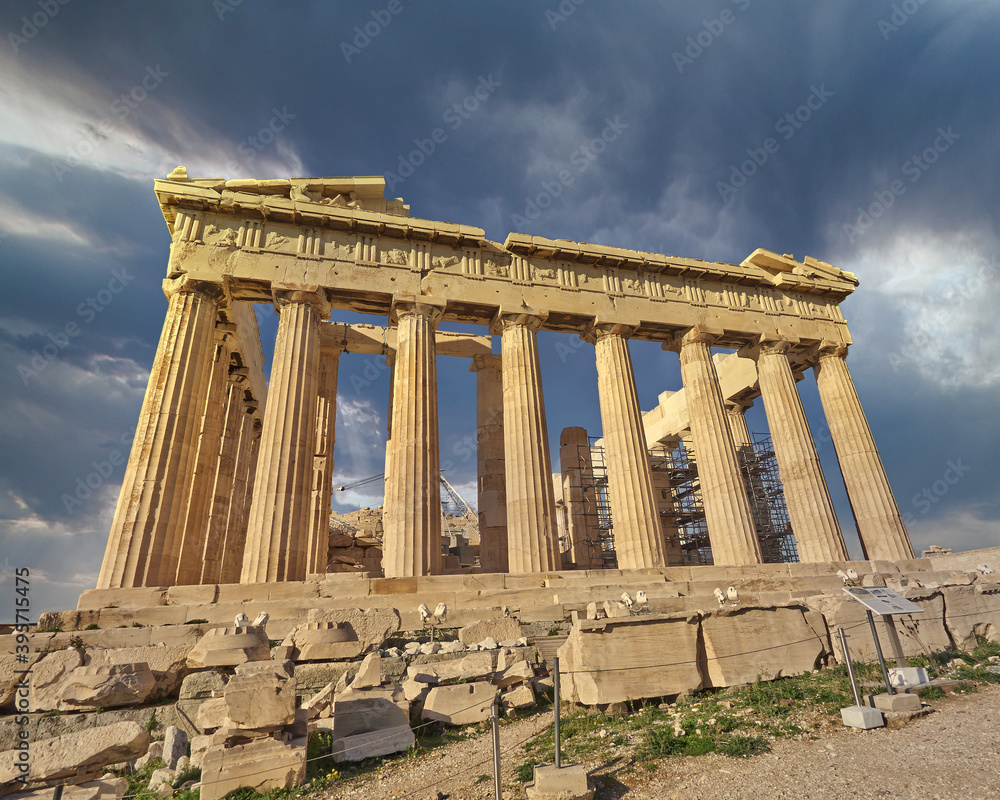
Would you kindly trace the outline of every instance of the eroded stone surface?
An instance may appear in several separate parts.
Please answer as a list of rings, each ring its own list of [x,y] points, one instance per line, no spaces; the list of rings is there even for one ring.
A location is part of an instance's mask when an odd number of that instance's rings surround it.
[[[239,628],[215,628],[208,631],[191,650],[187,659],[188,667],[199,668],[218,666],[233,666],[249,661],[270,660],[269,640],[263,628],[249,627]]]

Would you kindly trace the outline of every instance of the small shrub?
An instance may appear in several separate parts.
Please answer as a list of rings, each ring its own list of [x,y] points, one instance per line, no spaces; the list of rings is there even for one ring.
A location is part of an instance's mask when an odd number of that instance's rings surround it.
[[[526,762],[515,769],[515,776],[518,781],[523,783],[527,783],[533,780],[534,776],[534,768],[535,764],[532,762]]]
[[[941,699],[946,696],[945,692],[938,686],[930,686],[919,691],[918,695],[920,699],[928,701]]]
[[[145,726],[146,730],[149,732],[151,732],[157,728],[159,724],[156,718],[155,712],[151,714],[151,715]]]
[[[136,621],[132,622],[132,627],[136,628],[140,628],[145,627],[140,623]]]
[[[186,624],[191,625],[204,624],[208,623],[208,619],[193,619],[183,623]]]
[[[99,626],[95,623],[90,623],[92,624],[87,625],[85,629],[85,630],[89,631],[90,630],[98,630]]]
[[[732,757],[746,758],[764,753],[770,751],[770,745],[764,737],[758,736],[736,734],[729,739],[719,750],[725,755]]]

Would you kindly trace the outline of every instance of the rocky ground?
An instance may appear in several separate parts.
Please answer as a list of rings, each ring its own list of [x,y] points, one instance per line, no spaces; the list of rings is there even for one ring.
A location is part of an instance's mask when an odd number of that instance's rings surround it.
[[[598,789],[598,800],[670,800],[776,798],[815,800],[866,800],[873,797],[906,800],[986,800],[1000,797],[1000,687],[984,686],[977,694],[952,696],[931,702],[934,712],[900,729],[864,732],[828,724],[801,738],[776,740],[770,753],[743,759],[714,754],[695,757],[672,757],[637,763],[628,745],[605,752],[601,760],[586,764]],[[323,797],[357,800],[419,799],[486,800],[493,797],[491,736],[488,731],[465,740],[448,744],[419,757],[391,761],[372,773],[342,776]],[[524,798],[526,785],[518,780],[514,771],[526,761],[522,744],[547,728],[552,722],[552,711],[504,725],[501,730],[504,799]]]

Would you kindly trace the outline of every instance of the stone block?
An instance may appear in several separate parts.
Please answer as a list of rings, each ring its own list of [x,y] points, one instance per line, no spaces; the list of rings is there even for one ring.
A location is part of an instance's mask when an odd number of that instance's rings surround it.
[[[191,647],[187,645],[161,646],[151,646],[88,650],[86,666],[96,667],[134,663],[146,663],[151,671],[154,679],[154,686],[149,698],[163,698],[175,695],[188,671],[186,665],[187,657]]]
[[[808,623],[802,608],[792,607],[742,608],[736,607],[712,612],[703,618],[702,627],[706,657],[707,686],[722,687],[752,683],[760,679],[768,680],[812,671],[825,652],[825,644]]]
[[[615,600],[616,601],[605,601],[602,609],[606,617],[611,618],[625,618],[629,617],[631,613],[629,608],[623,602]]]
[[[351,626],[347,623],[323,622],[310,622],[296,626],[284,639],[281,646],[291,648],[291,657],[297,661],[312,661],[354,658],[364,650],[364,646]]]
[[[489,718],[496,693],[495,686],[486,682],[433,687],[428,693],[423,706],[422,719],[440,721],[450,725],[463,725],[477,723]]]
[[[216,666],[233,666],[250,661],[270,660],[270,647],[266,632],[262,628],[247,627],[243,628],[215,628],[208,631],[192,649],[187,658],[187,666],[197,669]]]
[[[220,697],[228,678],[217,672],[211,671],[203,671],[190,674],[183,679],[179,692],[179,699],[205,699],[215,696],[217,692]]]
[[[355,608],[339,609],[326,609],[312,608],[308,611],[307,622],[329,622],[346,624],[352,629],[361,647],[359,654],[381,646],[383,642],[400,630],[400,617],[395,608],[370,608],[363,610]]]
[[[977,645],[977,635],[982,636],[991,641],[1000,641],[1000,584],[982,582],[969,586],[949,586],[942,589],[945,599],[945,624],[955,643],[960,649],[969,650]]]
[[[175,770],[170,768],[159,768],[152,772],[148,785],[148,789],[153,792],[164,795],[169,795],[173,793],[172,783],[175,777]]]
[[[513,664],[502,671],[498,671],[495,676],[493,681],[502,691],[519,683],[530,683],[534,677],[534,669],[527,661],[523,660]]]
[[[332,756],[335,762],[357,762],[366,758],[382,756],[407,751],[416,741],[409,724],[403,724],[395,727],[382,729],[374,732],[357,734],[334,740],[332,747]]]
[[[223,696],[204,700],[198,708],[195,717],[195,725],[203,733],[215,730],[228,725],[228,706]]]
[[[33,652],[29,654],[26,662],[19,662],[17,655],[8,655],[0,656],[0,708],[5,708],[14,705],[18,683],[25,678],[23,671],[31,669],[38,660],[42,657],[41,653]],[[30,676],[27,684],[30,688]]]
[[[472,681],[490,677],[494,674],[493,659],[489,652],[477,652],[458,659],[420,664],[413,664],[408,667],[406,673],[407,677],[427,684],[444,683],[456,680],[465,680]]]
[[[161,758],[163,753],[163,741],[151,742],[145,755],[136,760],[136,770],[143,770],[150,760]]]
[[[230,680],[224,690],[226,714],[232,725],[241,729],[265,729],[281,727],[292,723],[295,715],[295,680],[272,670],[258,670],[245,674],[236,674]]]
[[[32,711],[46,711],[58,709],[60,700],[59,695],[62,681],[74,670],[82,665],[82,655],[76,648],[48,653],[33,666],[30,682],[29,698]]]
[[[521,683],[515,687],[506,691],[501,694],[501,702],[505,709],[520,709],[532,707],[536,706],[536,700],[533,688],[531,683]]]
[[[134,760],[143,755],[149,747],[149,733],[136,722],[121,722],[84,731],[32,742],[26,777],[29,782],[66,779],[111,765]],[[0,754],[0,784],[8,784],[25,774],[18,767],[17,750],[10,750]]]
[[[351,691],[337,695],[334,699],[332,709],[334,739],[395,727],[409,724],[409,703],[404,694],[402,687],[395,685],[361,691]]]
[[[583,765],[564,766],[558,770],[554,765],[534,767],[534,782],[525,789],[528,800],[592,800],[594,793],[594,788],[588,788],[587,773]]]
[[[899,694],[889,695],[884,693],[873,696],[874,708],[884,712],[909,712],[918,711],[922,708],[922,704],[918,696],[913,694]]]
[[[162,757],[168,768],[173,769],[178,769],[178,761],[183,757],[187,757],[189,741],[187,733],[175,726],[167,726],[165,733],[162,750]]]
[[[291,788],[303,782],[306,765],[306,739],[293,740],[289,745],[269,737],[227,747],[217,745],[210,747],[202,757],[201,800],[218,800],[235,789],[246,786],[260,793],[275,789]]]
[[[697,663],[699,620],[695,615],[654,615],[650,614],[625,619],[578,622],[558,652],[563,678],[561,688],[563,699],[588,705],[603,705],[608,703],[693,693],[702,688],[703,682]]]
[[[841,709],[842,721],[845,726],[867,730],[882,727],[886,724],[882,712],[876,709],[865,706],[851,706]]]
[[[150,696],[155,684],[155,678],[146,663],[132,664],[118,664],[106,666],[84,666],[76,668],[61,681],[57,694],[59,710],[76,711],[127,705],[137,705],[142,703]]]
[[[520,638],[521,634],[520,624],[517,619],[501,617],[490,619],[485,619],[464,627],[459,632],[459,639],[466,645],[476,644],[488,638],[498,641]]]
[[[888,671],[891,685],[895,687],[906,687],[917,686],[928,682],[928,678],[927,673],[925,669],[920,667],[889,667]]]
[[[382,683],[381,660],[381,655],[378,653],[371,653],[366,656],[350,684],[351,690],[362,690],[377,687]]]

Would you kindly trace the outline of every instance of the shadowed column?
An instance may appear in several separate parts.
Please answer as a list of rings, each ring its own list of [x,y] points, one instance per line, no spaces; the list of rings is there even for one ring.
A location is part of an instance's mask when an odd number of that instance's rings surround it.
[[[633,329],[623,325],[596,325],[588,337],[594,339],[605,455],[608,471],[608,488],[615,547],[619,569],[630,569],[665,566],[665,559],[662,529],[654,496],[650,465],[627,340]]]
[[[410,297],[395,297],[390,317],[397,325],[397,340],[393,378],[390,439],[387,444],[385,492],[383,519],[383,566],[386,577],[405,577],[439,574],[442,568],[441,515],[435,330],[444,310],[440,301]]]
[[[198,437],[209,391],[216,319],[224,291],[220,285],[183,279],[163,282],[169,304],[142,407],[99,578],[96,588],[171,585],[176,574],[182,532],[191,489],[191,477],[197,452]]]
[[[221,556],[219,583],[239,583],[244,559],[250,506],[252,499],[263,424],[255,400],[249,408],[244,399],[244,414],[240,429],[240,437],[233,493],[228,507],[225,540]]]
[[[697,469],[715,565],[740,565],[761,563],[762,558],[744,482],[741,474],[717,376],[709,347],[718,336],[696,326],[678,339],[664,345],[665,349],[679,350],[682,379],[686,395]]]
[[[318,323],[330,313],[323,293],[273,286],[274,303],[280,314],[248,526],[241,583],[302,580],[306,577],[308,535],[311,513],[311,488],[315,447],[320,342]]]
[[[549,449],[536,336],[544,318],[538,313],[508,313],[501,311],[494,320],[492,330],[502,335],[502,359],[505,462],[509,467],[506,471],[506,503],[509,569],[511,573],[528,573],[554,570],[560,567]]]
[[[777,461],[786,504],[800,560],[804,562],[823,562],[847,560],[847,552],[787,355],[789,346],[787,342],[761,342],[757,351],[759,384]]]
[[[221,581],[223,553],[226,545],[229,508],[235,491],[238,465],[240,459],[241,427],[246,413],[244,407],[244,384],[249,384],[243,374],[246,368],[232,368],[228,369],[227,392],[225,406],[225,420],[219,450],[216,473],[213,488],[212,504],[209,516],[201,571],[200,582],[204,584],[217,583]]]
[[[209,520],[214,503],[214,491],[222,453],[223,433],[229,390],[229,376],[230,358],[235,342],[235,325],[220,322],[216,327],[216,340],[208,394],[198,438],[198,447],[191,482],[191,488],[179,553],[175,583],[179,585],[197,584],[201,582],[209,527]]]
[[[478,512],[480,528],[480,561],[483,572],[508,572],[508,549],[505,501],[505,476],[502,371],[502,358],[498,355],[477,355],[472,360],[470,371],[476,373],[477,385],[477,457],[478,479]]]
[[[307,566],[307,574],[325,574],[327,570],[329,545],[329,532],[334,462],[337,390],[340,351],[333,347],[321,349],[316,419],[316,453],[314,457],[312,496],[312,514],[308,539],[309,560]]]
[[[567,511],[567,534],[569,538],[569,552],[571,561],[578,569],[600,569],[604,567],[600,544],[595,484],[590,444],[587,429],[580,427],[566,427],[560,433],[560,464],[563,482],[563,495]]]
[[[913,550],[865,415],[847,366],[845,345],[832,345],[821,349],[814,367],[820,396],[863,545],[869,559],[900,560],[914,558]]]

